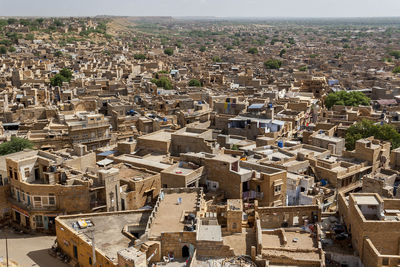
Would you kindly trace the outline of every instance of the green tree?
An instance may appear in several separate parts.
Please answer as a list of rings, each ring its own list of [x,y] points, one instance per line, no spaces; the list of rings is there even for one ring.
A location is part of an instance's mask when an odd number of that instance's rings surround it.
[[[63,51],[59,51],[59,50],[55,52],[54,55],[54,56],[59,57],[61,57],[63,53],[61,52]]]
[[[309,68],[306,66],[301,66],[299,69],[299,71],[303,71],[303,72],[307,70]]]
[[[181,41],[177,41],[175,45],[177,48],[181,49],[182,47],[182,42]]]
[[[396,66],[393,70],[393,73],[398,74],[400,73],[400,66]]]
[[[279,54],[280,58],[281,57],[287,52],[286,49],[282,49]]]
[[[395,59],[399,59],[400,57],[400,51],[398,50],[393,51],[389,52],[389,55],[395,57]]]
[[[69,82],[72,78],[72,71],[66,68],[63,68],[60,72],[60,73],[66,80],[67,81]]]
[[[28,40],[32,40],[30,41],[34,40],[35,36],[34,38],[34,34],[26,34],[25,39]]]
[[[218,56],[213,56],[212,59],[213,62],[221,62],[222,61],[220,57]]]
[[[145,60],[146,59],[146,55],[145,54],[137,53],[138,54],[134,54],[134,59],[139,60]]]
[[[54,76],[50,78],[50,84],[53,86],[61,86],[63,82],[66,82],[67,81],[65,77],[60,74],[58,74],[54,75]]]
[[[173,89],[173,87],[171,82],[167,77],[163,76],[161,78],[157,79],[151,79],[151,82],[157,85],[157,87],[161,87],[167,90],[169,90]]]
[[[206,47],[205,46],[201,46],[199,50],[201,52],[205,52],[206,51]]]
[[[258,53],[258,49],[255,47],[250,48],[248,49],[248,53],[253,54],[257,54]]]
[[[18,152],[24,150],[24,149],[33,148],[33,144],[28,140],[23,138],[13,137],[11,137],[11,140],[7,142],[0,144],[0,155],[6,155],[12,153]]]
[[[372,136],[377,139],[385,141],[390,141],[393,149],[400,147],[400,135],[397,131],[392,125],[386,124],[377,124],[371,121],[367,120],[363,120],[351,126],[347,129],[345,137],[346,145],[346,150],[354,150],[356,141],[360,139],[365,138]]]
[[[54,19],[53,25],[56,27],[60,27],[64,25],[63,22],[57,19],[55,21]]]
[[[188,86],[195,87],[201,87],[201,82],[199,80],[195,79],[191,79],[188,84]]]
[[[371,105],[370,104],[370,99],[362,93],[361,92],[353,91],[340,91],[338,92],[330,93],[325,100],[325,104],[328,109],[329,109],[334,105],[356,106],[362,105],[367,106]]]
[[[174,51],[172,48],[167,48],[164,50],[164,54],[168,55],[169,56],[173,55]]]
[[[4,46],[0,46],[0,54],[6,54],[7,52],[7,48]]]
[[[265,62],[264,61],[264,66],[268,69],[279,69],[281,67],[282,63],[280,60],[274,59],[270,59]]]
[[[15,52],[16,50],[16,48],[12,46],[11,46],[8,51],[11,52]]]
[[[17,22],[17,19],[13,18],[9,18],[8,20],[7,18],[7,22],[9,25],[14,24]]]
[[[40,25],[42,25],[44,20],[43,18],[39,18],[35,20],[37,21],[36,22]]]

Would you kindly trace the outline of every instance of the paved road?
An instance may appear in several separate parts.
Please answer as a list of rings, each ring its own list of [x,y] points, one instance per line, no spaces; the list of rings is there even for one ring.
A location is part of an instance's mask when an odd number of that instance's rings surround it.
[[[32,266],[41,267],[68,267],[68,265],[53,257],[49,255],[47,250],[54,244],[55,236],[36,235],[16,234],[12,230],[7,230],[9,258],[14,261],[18,263],[22,267],[28,267]],[[5,245],[5,239],[3,234],[3,230],[0,230],[0,257],[3,257],[5,263],[6,254]]]

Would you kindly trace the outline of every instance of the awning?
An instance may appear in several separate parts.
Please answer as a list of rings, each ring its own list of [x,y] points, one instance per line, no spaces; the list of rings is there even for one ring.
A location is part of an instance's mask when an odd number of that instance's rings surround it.
[[[13,205],[10,207],[14,210],[27,217],[29,217],[29,213],[26,211],[14,205]]]

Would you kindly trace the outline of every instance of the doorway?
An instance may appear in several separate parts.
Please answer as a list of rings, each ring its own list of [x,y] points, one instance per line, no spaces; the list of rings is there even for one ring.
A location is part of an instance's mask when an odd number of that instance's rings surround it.
[[[29,217],[25,216],[24,215],[25,219],[25,224],[27,229],[30,229],[30,222]]]
[[[34,169],[35,181],[41,180],[40,179],[39,169],[37,168]]]
[[[249,191],[249,182],[247,181],[242,183],[242,188],[243,192],[245,192]]]
[[[185,258],[189,257],[189,247],[186,245],[185,244],[182,248],[182,257]]]
[[[16,221],[19,225],[21,222],[21,216],[19,212],[15,211],[15,215]]]

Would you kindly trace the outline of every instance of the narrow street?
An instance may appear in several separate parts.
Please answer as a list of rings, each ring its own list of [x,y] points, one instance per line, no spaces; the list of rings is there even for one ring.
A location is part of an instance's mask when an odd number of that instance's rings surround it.
[[[18,264],[18,266],[25,267],[35,266],[46,267],[52,266],[53,267],[64,267],[69,266],[62,262],[57,258],[52,257],[48,254],[48,250],[53,244],[56,236],[37,235],[17,234],[11,230],[7,230],[6,232],[8,239],[8,248],[9,258]],[[2,258],[5,267],[6,257],[6,245],[3,230],[0,230],[0,258]]]

